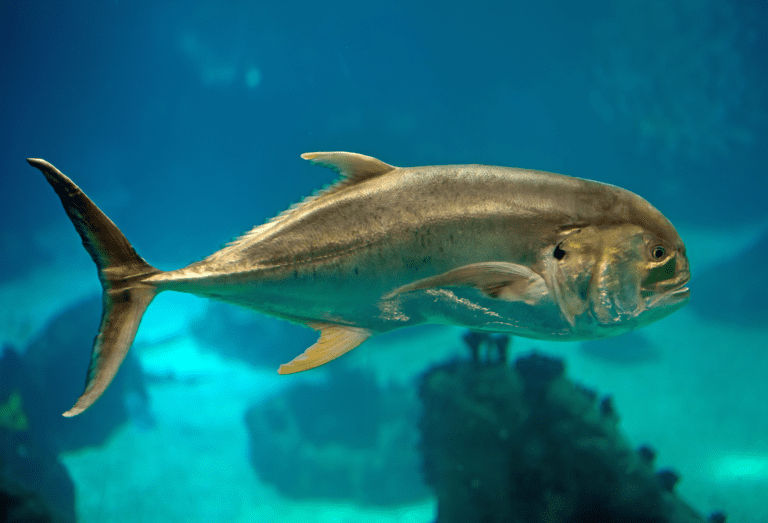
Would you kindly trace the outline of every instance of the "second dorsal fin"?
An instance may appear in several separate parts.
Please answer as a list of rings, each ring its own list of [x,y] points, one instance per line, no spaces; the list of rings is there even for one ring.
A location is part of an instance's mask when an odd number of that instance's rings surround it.
[[[344,178],[338,182],[344,185],[352,185],[389,172],[397,168],[370,156],[354,153],[336,151],[338,152],[319,152],[305,153],[300,156],[304,159],[309,160],[314,164],[329,168],[341,175]]]

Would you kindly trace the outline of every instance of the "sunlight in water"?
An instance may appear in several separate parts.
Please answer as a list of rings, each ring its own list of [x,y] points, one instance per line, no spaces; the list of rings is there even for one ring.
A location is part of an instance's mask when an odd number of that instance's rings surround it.
[[[764,454],[751,454],[731,455],[721,458],[714,463],[714,467],[713,474],[715,479],[722,482],[726,482],[743,480],[762,481],[768,480],[768,453]]]

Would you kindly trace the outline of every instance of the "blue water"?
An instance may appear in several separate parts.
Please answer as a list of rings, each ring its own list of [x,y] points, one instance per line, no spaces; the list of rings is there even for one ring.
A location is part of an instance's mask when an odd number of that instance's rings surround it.
[[[763,2],[628,0],[585,2],[550,0],[535,2],[272,2],[210,1],[171,3],[142,1],[10,2],[0,5],[0,266],[0,287],[28,296],[57,297],[60,309],[80,277],[93,292],[96,277],[56,198],[39,173],[24,162],[27,157],[45,158],[73,178],[121,229],[144,258],[161,269],[176,268],[203,257],[334,179],[333,172],[308,165],[298,156],[306,151],[345,150],[370,155],[397,166],[466,163],[505,165],[552,171],[616,184],[643,195],[692,238],[691,251],[693,306],[696,299],[696,278],[721,264],[722,280],[736,279],[737,297],[728,295],[735,285],[716,286],[695,312],[686,310],[647,335],[660,345],[635,366],[624,358],[589,360],[589,351],[564,351],[581,379],[609,394],[619,384],[600,376],[629,375],[653,361],[656,379],[665,383],[674,360],[688,377],[659,397],[671,404],[697,397],[694,390],[733,389],[734,426],[722,440],[706,436],[711,448],[736,435],[762,482],[768,475],[766,388],[754,389],[768,370],[768,328],[755,311],[768,291],[763,259],[734,258],[757,242],[768,221],[768,63],[768,10]],[[90,477],[85,458],[78,462],[75,483],[82,522],[113,513],[111,487],[129,508],[135,500],[137,519],[182,512],[175,498],[140,503],[164,464],[153,463],[151,478],[133,477],[130,483],[108,482],[96,496],[91,476],[119,474],[119,463],[94,458]],[[705,471],[687,471],[700,479],[686,500],[701,511],[737,507],[732,521],[757,521],[768,484],[724,487]],[[198,322],[208,310],[198,302],[161,302],[140,333],[149,355],[157,343],[195,331],[188,323],[170,327],[167,319],[192,310]],[[3,342],[21,344],[29,321],[12,303],[1,303]],[[638,427],[655,422],[629,419],[644,395],[627,396],[624,419],[636,439],[647,435]],[[716,340],[738,345],[727,354],[724,346],[672,345],[683,330],[685,339]],[[689,414],[707,428],[718,423],[701,401]],[[262,328],[277,340],[307,335],[269,323]],[[152,400],[159,424],[169,404],[175,396],[165,394]],[[40,275],[64,271],[62,286],[41,283]],[[717,333],[716,299],[729,308]],[[713,378],[730,361],[738,374]],[[353,521],[356,515],[336,514],[326,520]],[[205,517],[221,516],[212,500]],[[729,503],[708,493],[726,490]],[[274,520],[300,517],[277,511]],[[222,392],[221,402],[232,400],[233,390]],[[671,449],[666,457],[689,463]],[[218,344],[214,332],[205,349]],[[693,433],[688,447],[700,445]]]

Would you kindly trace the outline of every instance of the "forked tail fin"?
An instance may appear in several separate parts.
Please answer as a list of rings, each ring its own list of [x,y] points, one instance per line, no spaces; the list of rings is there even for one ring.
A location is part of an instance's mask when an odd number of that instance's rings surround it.
[[[62,415],[68,417],[75,416],[91,406],[101,395],[113,379],[133,341],[144,312],[158,291],[154,286],[142,282],[146,277],[162,272],[147,263],[139,256],[119,229],[70,179],[49,163],[41,159],[28,159],[27,161],[42,172],[59,197],[67,214],[81,237],[84,246],[97,266],[99,278],[103,288],[103,307],[100,328],[95,339],[86,380],[85,390],[71,409]]]

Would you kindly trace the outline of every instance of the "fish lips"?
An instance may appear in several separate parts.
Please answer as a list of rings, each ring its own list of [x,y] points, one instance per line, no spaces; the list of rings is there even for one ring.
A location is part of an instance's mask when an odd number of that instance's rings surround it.
[[[662,296],[663,302],[662,306],[666,306],[670,305],[679,304],[683,305],[689,301],[690,297],[690,290],[687,286],[683,286],[679,288],[669,292]]]
[[[686,276],[683,281],[677,284],[668,290],[657,290],[655,295],[649,302],[648,307],[651,308],[676,306],[678,308],[686,304],[690,299],[690,290],[686,285],[689,280],[689,276]]]

